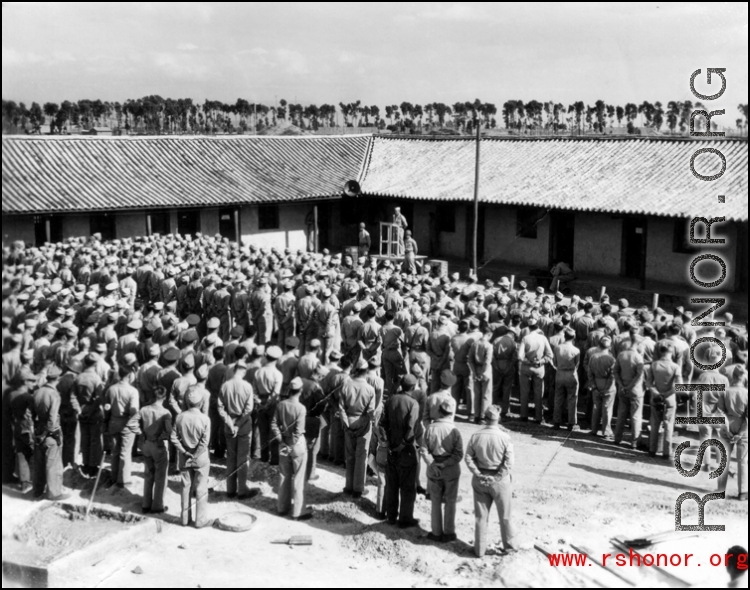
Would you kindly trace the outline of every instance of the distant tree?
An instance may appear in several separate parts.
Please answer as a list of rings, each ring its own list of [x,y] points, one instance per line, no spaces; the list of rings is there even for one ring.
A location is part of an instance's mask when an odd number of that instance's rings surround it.
[[[659,131],[664,123],[664,112],[662,102],[658,101],[654,103],[653,124],[657,131]]]
[[[577,101],[568,106],[568,113],[574,114],[574,120],[577,132],[577,133],[581,134],[583,130],[584,113],[586,109],[586,107],[582,101]]]
[[[594,112],[596,120],[598,130],[603,134],[606,126],[606,105],[604,101],[600,99],[595,102],[594,108]]]
[[[744,127],[745,131],[747,131],[748,123],[748,103],[743,104],[739,103],[738,106],[738,111],[742,114],[742,118],[737,120],[743,124],[737,127],[741,129]]]
[[[682,103],[677,101],[669,101],[667,105],[666,118],[667,126],[671,134],[674,134],[677,127],[682,106]]]
[[[692,101],[688,100],[681,103],[680,119],[679,122],[680,131],[684,133],[687,129],[689,120],[693,109],[693,105]]]
[[[615,110],[616,112],[616,117],[618,122],[618,126],[622,128],[622,121],[625,115],[625,109],[621,106],[617,105]]]
[[[655,111],[654,105],[647,101],[643,101],[643,103],[638,107],[638,111],[642,116],[642,120],[645,127],[653,127],[653,119]]]
[[[631,133],[634,131],[634,121],[638,114],[638,106],[632,103],[627,103],[624,110],[625,112],[625,117],[628,124],[628,132]]]
[[[392,124],[394,111],[393,107],[390,105],[386,105],[385,110],[386,117],[390,123],[388,124]]]
[[[43,114],[49,118],[50,130],[51,133],[54,133],[57,125],[57,115],[59,111],[59,106],[55,103],[50,102],[46,102],[43,106]]]

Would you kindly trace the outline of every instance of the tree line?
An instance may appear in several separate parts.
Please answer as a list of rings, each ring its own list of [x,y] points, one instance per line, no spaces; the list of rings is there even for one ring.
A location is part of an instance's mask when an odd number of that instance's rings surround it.
[[[27,104],[2,99],[2,133],[40,133],[43,125],[49,125],[49,133],[69,133],[73,128],[87,130],[97,127],[106,127],[120,133],[171,134],[201,134],[259,132],[277,126],[282,120],[305,130],[338,127],[371,127],[405,133],[422,133],[443,129],[471,133],[479,125],[486,130],[501,126],[518,133],[606,133],[614,128],[626,128],[631,134],[640,126],[671,134],[687,132],[692,110],[708,110],[700,102],[682,101],[629,103],[623,106],[608,104],[598,99],[592,106],[580,100],[568,105],[554,102],[507,100],[498,111],[495,104],[476,99],[470,102],[415,104],[406,101],[381,108],[376,105],[364,105],[359,100],[349,103],[310,105],[295,104],[282,99],[275,105],[253,103],[241,98],[232,104],[207,99],[201,104],[189,99],[174,99],[153,95],[137,99],[129,99],[122,103],[90,99]],[[740,132],[747,131],[747,104],[739,104],[735,126]],[[705,118],[696,117],[696,128],[705,128]]]

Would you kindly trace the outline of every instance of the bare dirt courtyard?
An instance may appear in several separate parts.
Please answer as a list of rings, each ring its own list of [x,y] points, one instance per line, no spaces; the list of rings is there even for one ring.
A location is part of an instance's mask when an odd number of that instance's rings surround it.
[[[666,568],[678,578],[670,579],[649,568],[626,567],[604,570],[590,563],[582,567],[553,567],[535,545],[557,552],[574,552],[573,545],[586,547],[595,557],[618,552],[609,541],[614,537],[635,538],[674,529],[674,502],[682,492],[695,492],[700,496],[715,491],[715,484],[704,470],[691,480],[681,476],[670,462],[578,432],[555,431],[548,427],[514,421],[506,423],[515,443],[513,518],[522,543],[522,551],[505,556],[492,549],[482,560],[473,557],[473,504],[469,471],[463,467],[457,518],[458,542],[437,545],[424,538],[429,530],[430,503],[420,496],[414,514],[421,520],[419,528],[402,530],[374,519],[375,486],[369,483],[367,497],[355,502],[343,495],[343,469],[324,463],[319,466],[320,479],[309,485],[308,501],[315,511],[315,520],[301,524],[275,515],[277,469],[252,461],[251,478],[263,493],[244,503],[230,501],[220,494],[210,496],[210,515],[215,518],[241,509],[258,517],[253,530],[241,534],[212,529],[196,530],[179,526],[179,477],[170,478],[164,527],[152,540],[124,556],[111,555],[105,567],[94,563],[85,577],[95,587],[421,587],[571,587],[622,586],[626,582],[610,572],[618,570],[638,586],[677,586],[722,587],[729,581],[724,567],[712,567],[709,562],[711,554],[723,554],[731,545],[748,545],[748,504],[737,500],[736,478],[729,478],[728,500],[708,502],[705,523],[726,525],[725,532],[709,532],[659,545],[643,551],[694,554],[688,566]],[[142,464],[134,462],[134,486],[131,491],[109,488],[97,493],[96,505],[110,510],[140,512]],[[10,538],[36,505],[27,498],[7,490],[3,495],[3,539]],[[73,504],[86,504],[93,482],[83,480],[68,469],[65,483],[74,491]],[[698,436],[680,430],[674,444],[690,438],[693,447],[683,454],[685,468],[691,469]],[[270,543],[294,535],[313,535],[313,546],[297,547]],[[689,501],[684,504],[684,524],[697,523],[697,505]],[[459,418],[458,425],[465,442],[478,427]],[[500,541],[496,514],[491,518],[492,541]],[[216,479],[223,477],[223,464],[215,463],[210,474]]]

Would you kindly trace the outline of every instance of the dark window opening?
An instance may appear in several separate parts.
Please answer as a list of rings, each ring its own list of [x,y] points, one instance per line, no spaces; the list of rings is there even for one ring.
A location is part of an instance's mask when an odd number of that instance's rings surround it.
[[[149,212],[150,218],[150,228],[151,234],[167,235],[171,232],[170,221],[170,215],[169,211],[163,210],[156,211]]]
[[[259,230],[266,230],[279,229],[279,207],[276,205],[269,205],[265,206],[259,206],[258,212],[259,218]]]
[[[545,209],[532,207],[517,208],[517,226],[516,233],[517,237],[532,239],[537,239],[537,229],[538,223],[542,220],[546,213]]]
[[[34,219],[35,242],[37,246],[41,246],[46,242],[57,243],[62,242],[63,238],[62,218],[58,216],[42,215],[36,215]]]
[[[111,240],[116,238],[116,223],[115,216],[110,213],[100,213],[90,215],[90,235],[100,234],[103,241]]]
[[[237,239],[235,223],[235,218],[236,208],[223,208],[218,211],[219,219],[219,234],[223,237],[233,241]]]
[[[673,238],[673,252],[691,254],[699,251],[698,247],[690,243],[690,237],[689,233],[690,221],[686,219],[676,219],[674,223]]]
[[[185,236],[189,235],[193,236],[200,231],[200,216],[198,211],[192,210],[180,210],[178,213],[178,234]]]
[[[454,203],[439,203],[436,208],[436,214],[435,212],[438,232],[456,232],[456,209]]]

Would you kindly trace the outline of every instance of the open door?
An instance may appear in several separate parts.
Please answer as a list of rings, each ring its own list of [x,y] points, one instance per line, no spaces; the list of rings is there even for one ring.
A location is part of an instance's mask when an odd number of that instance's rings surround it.
[[[193,236],[200,231],[200,224],[199,211],[195,210],[180,210],[178,213],[178,233],[181,235],[188,235]]]
[[[219,233],[223,238],[227,238],[232,241],[237,241],[237,234],[235,220],[236,208],[223,208],[219,210]]]
[[[552,211],[550,219],[549,267],[560,261],[567,263],[572,268],[574,268],[575,213],[570,211]]]
[[[630,278],[638,278],[643,283],[645,279],[646,257],[646,222],[645,218],[624,218],[623,223],[622,270],[623,276]]]

